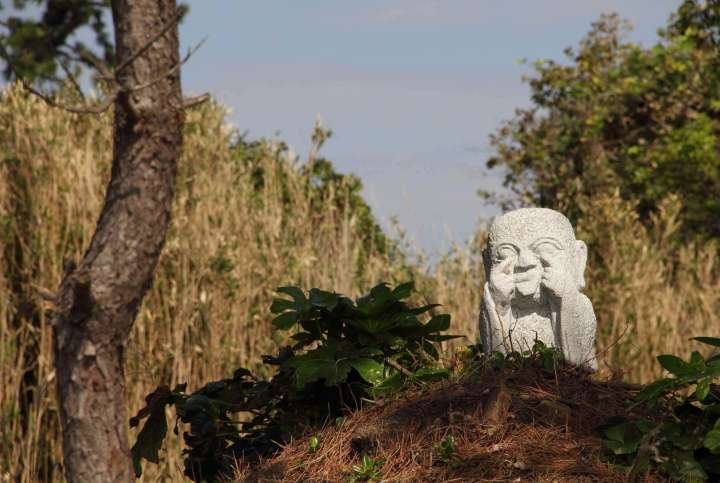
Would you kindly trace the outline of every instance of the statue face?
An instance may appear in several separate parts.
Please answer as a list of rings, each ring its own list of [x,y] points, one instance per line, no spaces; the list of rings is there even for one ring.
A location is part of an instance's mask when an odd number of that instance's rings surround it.
[[[576,241],[572,227],[566,217],[553,210],[538,208],[526,208],[507,213],[494,221],[490,229],[490,262],[495,265],[511,259],[512,271],[516,292],[522,296],[533,296],[539,299],[543,271],[550,265],[559,267],[578,289],[581,284],[585,261],[584,253],[578,255],[578,244],[585,244]]]

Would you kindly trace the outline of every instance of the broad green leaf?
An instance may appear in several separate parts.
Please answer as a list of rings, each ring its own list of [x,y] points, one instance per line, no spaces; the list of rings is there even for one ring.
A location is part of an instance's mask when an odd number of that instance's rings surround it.
[[[348,356],[350,359],[369,358],[374,358],[383,356],[383,351],[378,347],[371,344],[367,346],[359,349],[352,350]]]
[[[703,481],[708,479],[708,476],[698,461],[696,460],[692,451],[673,451],[670,455],[670,461],[663,465],[673,476],[682,478],[688,481]]]
[[[393,297],[397,300],[402,300],[407,298],[411,295],[414,288],[414,282],[408,282],[400,285],[395,288],[392,292]]]
[[[176,386],[175,391],[170,391],[169,387],[165,385],[160,385],[152,392],[145,397],[146,404],[134,417],[130,418],[129,424],[131,428],[135,427],[139,424],[141,420],[147,417],[158,408],[163,408],[169,403],[173,402],[177,394],[172,393],[179,391],[184,391],[185,387],[184,385],[180,385]]]
[[[547,350],[547,348],[546,344],[542,341],[538,339],[534,342],[532,350],[534,352],[541,352],[545,350]]]
[[[286,310],[290,309],[295,308],[295,303],[289,300],[276,298],[274,299],[270,308],[271,313],[278,314]]]
[[[163,441],[167,433],[167,423],[163,405],[158,405],[151,413],[138,436],[136,441],[131,450],[134,470],[138,479],[142,474],[142,470],[141,459],[145,459],[155,464],[159,464],[159,450],[161,449]]]
[[[298,342],[293,346],[293,350],[298,350],[303,348],[319,340],[320,338],[308,332],[300,332],[291,336],[290,338]]]
[[[397,326],[400,328],[414,328],[421,327],[423,325],[417,316],[410,313],[407,311],[397,317]]]
[[[441,306],[441,304],[429,304],[427,305],[415,308],[408,309],[409,314],[419,315],[426,312],[433,310],[433,309]]]
[[[288,366],[295,368],[295,377],[296,387],[300,389],[313,382],[324,380],[327,387],[333,386],[345,381],[351,368],[348,359],[340,359],[336,360],[336,348],[326,346],[322,346],[318,348],[301,355],[292,357],[287,363]]]
[[[696,373],[701,373],[705,368],[706,364],[705,360],[701,354],[697,351],[693,351],[691,355],[690,361],[690,365]]]
[[[448,379],[450,377],[450,373],[447,369],[439,367],[433,368],[423,368],[418,370],[413,373],[413,378],[420,381],[429,382],[444,380]]]
[[[451,320],[451,316],[448,314],[443,314],[432,317],[430,321],[423,327],[427,334],[430,334],[436,332],[441,332],[447,330],[450,326]]]
[[[716,360],[718,361],[713,361],[709,364],[707,366],[703,372],[703,375],[712,379],[720,377],[720,360]]]
[[[632,443],[628,443],[615,441],[605,440],[604,443],[608,449],[610,449],[615,455],[631,454],[637,451],[637,445]]]
[[[331,311],[336,307],[339,301],[339,297],[338,294],[332,293],[314,288],[310,290],[309,297],[309,301],[313,306],[325,308]]]
[[[391,297],[392,293],[387,283],[380,283],[371,289],[370,293],[371,297],[381,301],[388,301]]]
[[[365,381],[375,386],[381,383],[384,377],[384,365],[371,358],[358,358],[350,361],[350,365],[356,370]]]
[[[604,429],[605,438],[604,443],[615,455],[631,454],[637,451],[642,438],[642,433],[638,427],[632,422],[625,421],[606,428]]]
[[[662,436],[673,443],[676,447],[683,450],[692,451],[702,447],[703,443],[703,433],[700,426],[695,423],[690,423],[690,419],[682,423],[674,422],[667,422],[662,425],[661,432]]]
[[[292,339],[297,341],[299,342],[308,343],[316,340],[317,338],[312,334],[308,332],[300,332],[291,336]]]
[[[373,334],[376,334],[380,332],[385,332],[391,329],[396,325],[396,321],[392,319],[378,318],[372,317],[361,321],[360,325],[364,328],[364,329]]]
[[[386,283],[381,283],[371,289],[370,294],[362,297],[357,300],[357,309],[364,314],[372,316],[376,316],[382,313],[387,307],[389,301],[395,303],[391,290]]]
[[[695,393],[698,400],[703,402],[709,393],[710,387],[710,378],[704,378],[698,381]]]
[[[676,356],[664,354],[664,355],[657,356],[657,359],[663,367],[669,372],[679,377],[692,375],[697,372],[690,365],[678,357]]]
[[[296,307],[300,308],[304,305],[307,300],[304,293],[300,288],[293,286],[283,286],[285,287],[280,287],[275,290],[279,293],[283,293],[288,295],[292,298],[295,303]]]
[[[197,392],[207,395],[212,396],[223,389],[227,386],[227,382],[222,380],[218,381],[213,381],[205,385],[202,389]]]
[[[627,428],[630,423],[626,421],[619,424],[611,426],[605,429],[604,432],[606,438],[611,441],[624,442],[625,437],[624,436]]]
[[[429,341],[428,340],[424,340],[422,346],[423,350],[435,360],[437,361],[440,357],[440,355],[435,345],[433,344]]]
[[[212,404],[213,400],[205,395],[198,392],[190,396],[185,403],[185,408],[184,406],[185,413],[189,416],[196,412],[203,412],[209,414],[213,412],[213,406]]]
[[[640,420],[635,422],[636,425],[644,435],[648,433],[657,427],[657,423],[647,420]]]
[[[689,340],[694,340],[702,343],[705,344],[717,347],[720,347],[720,338],[710,337],[694,337]]]
[[[297,319],[298,315],[296,312],[286,312],[273,319],[272,325],[279,329],[284,330],[290,329],[292,327],[297,323]]]
[[[375,397],[383,396],[385,395],[392,394],[400,390],[403,386],[404,378],[399,372],[381,381],[382,382],[377,385],[370,389],[370,393]]]
[[[720,454],[720,428],[716,428],[709,431],[706,435],[703,441],[704,447],[708,449],[711,453],[716,455]],[[718,426],[718,424],[715,425]]]
[[[646,386],[636,395],[635,399],[638,401],[650,401],[654,400],[668,392],[675,387],[675,382],[671,379],[660,379]]]

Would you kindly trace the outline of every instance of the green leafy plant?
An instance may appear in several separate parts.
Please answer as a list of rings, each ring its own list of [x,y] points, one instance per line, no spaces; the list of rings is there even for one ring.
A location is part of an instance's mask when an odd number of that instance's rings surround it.
[[[355,302],[341,295],[312,288],[307,297],[298,287],[283,287],[277,290],[293,299],[275,299],[271,307],[272,313],[279,314],[272,322],[278,329],[287,330],[297,326],[302,330],[291,337],[297,342],[291,350],[296,351],[312,345],[317,346],[300,354],[293,353],[286,364],[293,368],[295,385],[299,388],[316,381],[323,381],[329,386],[347,381],[351,371],[355,371],[366,383],[375,386],[380,385],[395,374],[422,379],[432,378],[437,373],[427,370],[428,366],[435,366],[440,356],[434,343],[457,337],[439,334],[450,327],[450,315],[444,314],[434,316],[425,324],[417,317],[436,308],[436,304],[413,308],[402,302],[412,294],[413,283],[405,283],[392,290],[387,284],[380,284]]]
[[[495,351],[489,353],[485,353],[481,345],[471,346],[469,352],[463,357],[478,361],[478,359],[490,364],[494,369],[501,370],[503,369],[512,370],[529,365],[539,365],[544,370],[550,372],[554,372],[558,364],[565,362],[561,351],[554,347],[548,346],[540,340],[536,339],[531,349],[522,351],[513,351],[506,353]]]
[[[361,465],[352,465],[351,468],[352,472],[349,476],[349,481],[356,482],[371,482],[380,479],[382,475],[381,469],[384,464],[384,460],[380,459],[376,460],[366,455],[363,455]]]
[[[657,356],[659,363],[672,375],[647,385],[636,396],[637,404],[644,404],[650,407],[662,407],[669,416],[664,418],[632,420],[618,417],[610,419],[603,429],[604,443],[616,463],[629,465],[631,480],[650,467],[655,466],[673,478],[688,481],[694,481],[720,478],[720,387],[715,383],[720,377],[720,355],[705,358],[695,350],[687,361],[672,355]],[[720,338],[697,337],[692,340],[720,348]]]
[[[448,464],[452,462],[452,459],[456,452],[455,439],[452,434],[448,434],[445,438],[436,445],[435,446],[435,452],[438,460],[443,463]]]
[[[167,432],[165,407],[174,406],[179,421],[190,426],[183,433],[186,475],[196,481],[215,481],[230,473],[237,459],[251,460],[277,451],[281,444],[313,424],[332,418],[340,418],[349,410],[357,409],[363,401],[394,392],[406,384],[448,377],[449,371],[440,367],[437,343],[456,337],[440,333],[449,328],[451,319],[447,314],[432,315],[425,323],[420,317],[436,308],[436,304],[415,307],[406,302],[414,290],[412,282],[392,287],[383,283],[372,288],[368,294],[354,301],[337,293],[312,288],[307,294],[298,287],[280,287],[277,292],[287,297],[275,298],[270,309],[276,316],[271,323],[280,331],[294,331],[291,345],[281,348],[276,356],[263,356],[263,362],[275,368],[275,375],[270,380],[260,380],[244,368],[237,369],[232,378],[211,382],[189,395],[184,384],[171,390],[166,386],[160,386],[146,398],[146,406],[130,422],[132,428],[147,418],[132,451],[136,474],[141,475],[141,459],[157,463],[161,446]],[[253,416],[245,421],[235,421],[231,416],[242,411]],[[319,449],[319,441],[310,439],[310,452]]]

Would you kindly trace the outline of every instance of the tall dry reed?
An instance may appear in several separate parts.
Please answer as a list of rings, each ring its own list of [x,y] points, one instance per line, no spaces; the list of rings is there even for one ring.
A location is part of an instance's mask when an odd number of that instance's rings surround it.
[[[179,166],[173,221],[152,287],[139,312],[128,347],[126,371],[128,405],[132,413],[141,406],[145,395],[160,383],[188,382],[191,388],[231,374],[237,366],[260,367],[260,355],[272,352],[283,340],[271,329],[269,308],[275,287],[286,285],[317,286],[355,295],[376,281],[409,279],[413,271],[391,245],[373,248],[353,211],[345,208],[348,194],[341,184],[319,194],[312,191],[298,164],[277,144],[269,142],[231,150],[233,132],[227,127],[223,108],[210,103],[188,113],[183,156]],[[58,286],[66,260],[79,260],[92,235],[109,175],[111,151],[111,115],[79,116],[51,108],[17,88],[9,88],[0,96],[0,219],[2,223],[2,256],[0,276],[0,402],[2,409],[0,432],[0,477],[13,481],[60,480],[60,435],[52,362],[50,319],[52,304],[42,298]],[[177,481],[182,473],[178,446],[174,446],[160,468],[149,467],[148,475]]]
[[[453,317],[452,331],[476,340],[480,290],[484,277],[480,249],[484,241],[482,230],[469,245],[455,247],[433,265],[412,260],[395,245],[369,246],[356,212],[345,207],[342,185],[323,192],[321,201],[310,189],[298,163],[275,143],[254,144],[252,153],[231,148],[233,133],[224,121],[225,111],[214,103],[189,111],[172,224],[151,290],[142,304],[128,347],[125,388],[131,413],[141,406],[144,396],[160,383],[188,382],[191,388],[228,375],[240,365],[260,370],[260,355],[273,351],[283,341],[271,327],[268,309],[275,287],[291,284],[314,286],[354,295],[381,281],[396,282],[414,278],[423,297],[442,304]],[[92,235],[109,175],[111,148],[111,114],[82,117],[51,108],[13,86],[0,94],[0,395],[0,481],[61,481],[60,431],[55,393],[49,320],[53,305],[42,296],[58,286],[66,260],[79,260]],[[651,356],[661,352],[688,352],[688,336],[718,333],[715,316],[720,308],[717,248],[690,244],[679,248],[672,240],[675,219],[670,205],[659,216],[655,229],[645,229],[618,198],[596,202],[590,215],[579,224],[578,232],[589,240],[604,268],[590,267],[588,288],[599,318],[599,348],[608,347],[608,363],[622,364],[631,380],[646,380],[660,373]],[[182,471],[179,445],[169,445],[160,466],[146,465],[146,481],[179,481]]]
[[[595,200],[585,208],[585,216],[578,225],[578,234],[588,240],[591,253],[588,270],[588,294],[594,305],[598,321],[598,347],[606,364],[623,369],[631,381],[646,382],[663,375],[655,356],[666,353],[687,357],[692,350],[701,350],[706,346],[687,340],[695,336],[720,336],[720,262],[717,242],[686,242],[680,235],[679,213],[682,208],[676,197],[669,197],[647,225],[639,223],[634,204],[623,200],[615,193]]]

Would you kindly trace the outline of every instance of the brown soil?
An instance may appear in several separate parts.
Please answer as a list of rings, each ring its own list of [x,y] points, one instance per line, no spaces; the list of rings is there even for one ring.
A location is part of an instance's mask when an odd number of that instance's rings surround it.
[[[637,388],[613,379],[587,375],[573,368],[563,368],[552,374],[531,366],[507,375],[492,371],[424,388],[358,411],[339,424],[334,422],[291,443],[278,455],[257,465],[240,465],[237,481],[252,482],[278,481],[331,482],[351,480],[353,464],[361,464],[363,454],[384,462],[379,480],[397,482],[520,481],[580,482],[585,481],[620,482],[626,479],[626,473],[603,460],[598,428],[610,415],[627,415]],[[444,461],[440,459],[436,447],[448,435],[455,437],[455,451]],[[314,453],[309,450],[308,440],[315,435],[321,444]],[[658,476],[647,474],[642,481],[665,481]]]

